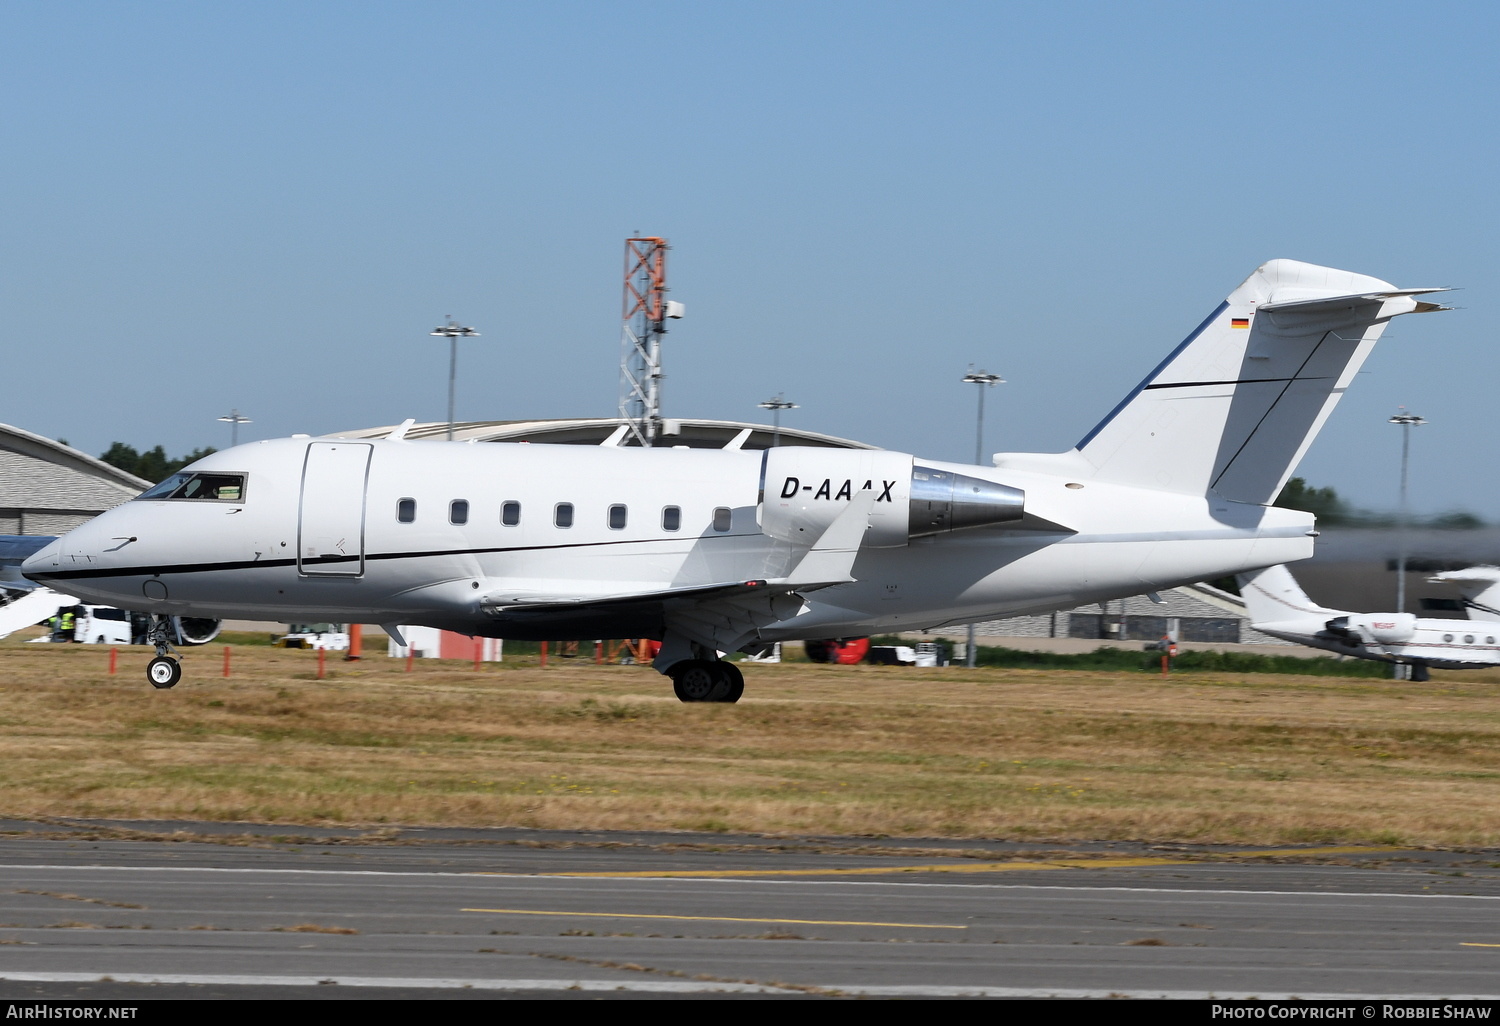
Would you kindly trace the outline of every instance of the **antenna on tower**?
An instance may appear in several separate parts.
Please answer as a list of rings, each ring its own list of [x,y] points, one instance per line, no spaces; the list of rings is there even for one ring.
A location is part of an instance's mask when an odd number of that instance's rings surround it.
[[[666,266],[667,240],[656,237],[634,237],[626,240],[621,353],[619,415],[637,446],[652,447],[661,433],[661,341],[667,330],[664,321],[683,317],[684,304],[667,301]]]

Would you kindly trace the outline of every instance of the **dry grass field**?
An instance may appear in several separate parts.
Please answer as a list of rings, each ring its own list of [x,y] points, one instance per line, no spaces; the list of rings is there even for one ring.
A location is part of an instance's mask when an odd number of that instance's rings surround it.
[[[1500,673],[1445,675],[1430,683],[1266,675],[1125,673],[946,668],[747,666],[746,698],[736,706],[680,704],[665,679],[646,669],[556,659],[544,670],[531,657],[483,667],[427,660],[409,675],[401,662],[377,654],[355,664],[329,658],[329,679],[316,681],[314,654],[236,645],[231,679],[221,678],[222,645],[189,650],[184,684],[156,692],[143,681],[149,649],[121,649],[119,675],[110,678],[103,646],[26,645],[14,636],[0,645],[0,817],[162,818],[357,825],[429,824],[1037,839],[1132,839],[1251,843],[1350,842],[1464,846],[1500,844]]]

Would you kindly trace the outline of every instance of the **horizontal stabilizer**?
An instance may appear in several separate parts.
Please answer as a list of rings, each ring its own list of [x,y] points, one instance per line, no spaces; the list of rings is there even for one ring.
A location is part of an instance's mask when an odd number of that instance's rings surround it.
[[[1439,573],[1427,579],[1432,582],[1450,583],[1458,586],[1466,608],[1476,610],[1488,617],[1500,617],[1500,567],[1488,566],[1477,566],[1459,570]]]
[[[1378,302],[1441,292],[1452,291],[1445,287],[1429,287],[1427,288],[1399,289],[1311,299],[1290,299],[1285,301],[1262,304],[1259,308],[1261,312],[1312,312],[1352,309],[1356,304]],[[1410,312],[1427,312],[1452,309],[1438,304],[1419,304],[1418,307],[1425,306],[1427,310],[1415,310]]]

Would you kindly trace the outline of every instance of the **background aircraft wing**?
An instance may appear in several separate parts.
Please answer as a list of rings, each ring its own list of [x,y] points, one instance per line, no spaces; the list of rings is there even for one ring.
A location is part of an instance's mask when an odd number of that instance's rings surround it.
[[[57,613],[59,608],[76,604],[78,598],[56,592],[44,587],[33,586],[33,590],[24,593],[10,592],[0,593],[0,601],[7,597],[11,599],[0,604],[0,639],[18,630],[36,624]]]
[[[20,567],[24,560],[57,539],[56,536],[19,536],[0,535],[0,587],[20,591],[30,591],[39,586],[20,575]]]

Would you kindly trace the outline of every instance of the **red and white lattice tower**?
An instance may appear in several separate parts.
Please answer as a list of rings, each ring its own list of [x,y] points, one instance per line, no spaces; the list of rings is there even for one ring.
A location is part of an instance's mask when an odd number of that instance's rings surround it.
[[[630,433],[622,442],[650,448],[661,434],[661,383],[662,379],[661,342],[667,331],[665,320],[682,317],[682,305],[667,300],[666,267],[667,241],[656,236],[626,239],[619,414]]]

